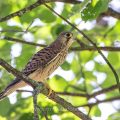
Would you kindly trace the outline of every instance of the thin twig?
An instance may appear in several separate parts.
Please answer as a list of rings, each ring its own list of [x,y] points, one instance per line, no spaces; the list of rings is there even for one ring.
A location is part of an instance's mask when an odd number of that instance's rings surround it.
[[[40,106],[37,106],[40,111],[41,111],[44,116],[46,120],[49,120],[47,116],[47,112],[44,108],[43,110]]]
[[[18,30],[9,30],[5,29],[7,30],[3,29],[5,30],[0,30],[1,34],[3,32],[11,32],[9,33],[16,32],[14,33],[18,32],[21,32],[22,33],[26,31]]]
[[[17,42],[21,43],[35,46],[46,47],[47,45],[37,43],[25,41],[21,40],[17,38],[7,37],[9,36],[5,36],[1,39],[3,40],[7,40],[10,41]]]
[[[28,32],[29,28],[30,28],[34,21],[33,19],[32,21],[28,26],[25,31],[26,32]]]
[[[48,45],[31,42],[25,41],[24,40],[20,40],[20,39],[7,36],[5,36],[1,39],[3,40],[12,41],[12,42],[16,42],[20,43],[25,44],[36,46],[42,47],[46,47]],[[87,50],[91,51],[95,51],[98,50],[94,47],[90,46],[85,46],[87,47],[73,47],[69,50],[74,51],[89,51]],[[105,51],[118,52],[120,51],[120,47],[119,47],[106,46],[102,47],[98,47],[99,49]]]
[[[120,20],[120,12],[118,12],[114,10],[110,7],[109,7],[107,11],[101,14],[102,17],[107,16],[111,16]]]
[[[78,93],[64,92],[56,92],[57,94],[71,96],[83,97],[87,97],[89,99],[93,97],[94,98],[98,95],[108,93],[106,92],[111,92],[117,89],[118,87],[117,83],[116,85],[113,85],[107,88],[105,88],[96,92],[95,92],[91,94],[82,93]]]
[[[98,47],[99,50],[106,51],[116,52],[120,52],[120,47],[115,47],[109,46],[105,46],[103,47]],[[98,50],[94,47],[90,46],[82,48],[80,47],[73,47],[69,50],[76,51],[87,51],[85,50],[89,51],[87,50],[91,51],[95,51]]]
[[[89,116],[92,109],[92,107],[89,107],[89,110],[87,115]]]
[[[81,93],[77,93],[65,92],[55,92],[60,95],[75,96],[84,97],[89,97],[89,95],[87,94]]]
[[[75,38],[77,39],[75,39],[80,46],[81,48],[85,48],[89,46],[87,45],[81,41],[82,40]]]
[[[116,96],[118,97],[109,98],[104,100],[100,100],[100,102],[98,99],[98,101],[94,103],[90,103],[78,106],[76,107],[86,107],[84,106],[92,107],[99,104],[107,102],[112,102],[118,100],[120,100],[120,96]]]
[[[90,95],[89,94],[89,98],[91,98],[101,94],[109,92],[114,90],[118,88],[120,86],[117,84],[115,85],[113,85],[107,88],[105,88],[94,93]]]
[[[69,85],[68,87],[74,88],[75,89],[79,91],[85,92],[85,90],[84,89],[74,85]]]
[[[38,112],[37,101],[37,94],[35,89],[34,92],[33,97],[34,109],[34,120],[39,120]]]
[[[103,38],[104,40],[108,35],[108,34],[114,30],[116,26],[112,26],[114,27],[111,27],[108,31],[104,33]]]
[[[97,50],[100,55],[101,55],[108,65],[113,73],[116,79],[117,84],[119,84],[119,78],[115,70],[111,64],[100,50],[97,46],[85,33],[80,30],[73,24],[66,19],[55,11],[49,6],[48,5],[44,3],[45,6],[54,13],[66,22],[70,25],[72,26],[70,27],[73,27],[75,29],[87,39]],[[120,85],[119,87],[119,93],[120,91]]]

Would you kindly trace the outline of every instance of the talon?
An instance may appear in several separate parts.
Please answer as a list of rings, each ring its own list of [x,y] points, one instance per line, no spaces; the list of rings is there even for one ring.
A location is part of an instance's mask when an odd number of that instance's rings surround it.
[[[53,90],[49,88],[49,91],[47,97],[48,95],[48,97],[52,94]]]
[[[48,97],[52,94],[53,90],[51,89],[47,83],[44,83],[45,86],[48,90],[47,98]]]

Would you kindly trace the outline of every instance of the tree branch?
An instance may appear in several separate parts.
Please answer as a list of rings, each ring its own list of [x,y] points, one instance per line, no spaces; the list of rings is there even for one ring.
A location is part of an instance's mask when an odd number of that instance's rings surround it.
[[[23,74],[12,67],[6,62],[2,59],[0,57],[0,65],[5,68],[8,72],[12,73],[14,76],[18,77],[23,80],[34,88],[34,89],[38,87],[42,89],[39,90],[41,90],[40,92],[46,96],[48,95],[49,91],[43,84],[43,86],[39,86],[41,85],[37,82],[28,78],[29,77],[24,76]],[[49,99],[50,99],[64,107],[66,109],[74,114],[83,120],[91,120],[89,117],[80,111],[70,103],[66,101],[62,98],[58,96],[55,92],[52,92],[49,97]]]
[[[76,51],[87,51],[85,50],[93,51],[97,51],[97,49],[96,48],[92,46],[87,46],[89,47],[80,48],[82,47],[73,47],[69,50]],[[98,47],[99,50],[105,51],[118,52],[120,51],[120,47],[115,47],[109,46],[105,46],[103,47]]]
[[[95,96],[109,92],[114,90],[118,88],[120,86],[117,84],[112,86],[111,86],[107,88],[105,88],[94,93],[90,95],[89,94],[89,98],[95,97]]]
[[[8,15],[2,18],[0,18],[0,22],[3,22],[8,20],[16,16],[20,16],[19,17],[28,12],[42,4],[43,3],[39,0],[38,1],[31,5],[22,9],[18,11]]]
[[[46,47],[48,45],[31,42],[25,41],[24,40],[20,40],[20,39],[7,36],[5,36],[1,39],[3,40],[12,41],[12,42],[16,42],[20,43],[25,44],[36,46],[42,47]],[[74,51],[89,51],[87,50],[92,51],[96,51],[98,50],[94,47],[92,46],[87,46],[85,47],[73,47],[69,50]],[[106,46],[102,47],[98,47],[99,49],[105,51],[118,52],[120,51],[120,47],[119,47]]]
[[[86,107],[84,106],[92,107],[99,104],[107,102],[112,102],[113,101],[120,100],[120,96],[116,96],[118,97],[109,98],[104,100],[100,100],[100,102],[98,99],[98,101],[94,103],[90,103],[79,106],[76,107]]]
[[[47,115],[47,111],[46,110],[41,108],[40,106],[37,106],[40,111],[41,111],[44,116],[46,120],[49,120]]]
[[[79,93],[63,92],[55,92],[58,94],[63,95],[72,96],[85,97],[89,99],[93,97],[96,97],[97,95],[104,94],[108,92],[110,92],[118,88],[120,86],[116,84],[116,85],[111,86],[107,88],[105,88],[96,92],[93,93],[93,94]]]
[[[15,12],[8,15],[4,17],[0,18],[0,22],[3,22],[8,20],[14,17],[19,16],[19,17],[28,12],[31,11],[44,3],[55,2],[63,2],[70,3],[74,4],[72,3],[76,4],[81,3],[80,1],[76,0],[72,1],[74,0],[37,0],[37,2],[36,2],[33,4],[32,4],[29,6]]]
[[[115,18],[120,20],[120,13],[116,11],[109,7],[107,11],[103,13],[102,12],[100,16],[104,17],[105,16],[111,16]]]
[[[87,94],[81,93],[77,93],[65,92],[56,92],[57,94],[62,95],[72,96],[85,97],[89,97],[89,95]]]
[[[37,92],[35,88],[34,91],[33,97],[34,109],[34,120],[39,120],[38,112],[37,101],[37,93],[35,92]]]
[[[49,98],[57,103],[62,105],[64,108],[68,108],[66,109],[72,112],[74,111],[77,116],[81,116],[81,119],[84,120],[88,120],[91,119],[87,117],[89,116],[85,117],[86,116],[82,114],[77,108],[78,107],[71,106],[71,103],[69,103],[63,99],[57,96],[57,94],[51,94]]]
[[[36,46],[42,47],[46,47],[48,45],[42,44],[31,42],[26,41],[18,39],[19,38],[14,38],[6,36],[5,35],[2,39],[2,40],[13,41],[11,42],[16,42],[20,43],[25,44]]]

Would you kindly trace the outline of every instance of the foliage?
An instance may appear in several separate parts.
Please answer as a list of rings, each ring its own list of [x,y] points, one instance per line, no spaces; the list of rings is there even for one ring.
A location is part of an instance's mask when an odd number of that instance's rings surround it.
[[[4,31],[0,35],[0,58],[2,58],[17,69],[22,70],[32,55],[42,48],[41,47],[33,46],[26,44],[19,43],[14,42],[10,42],[2,38],[5,36],[16,38],[26,41],[32,41],[36,43],[42,43],[49,44],[54,41],[57,36],[61,31],[68,30],[72,27],[66,24],[65,22],[50,11],[43,5],[42,5],[26,13],[20,17],[15,17],[7,21],[0,23],[0,29]],[[52,89],[58,92],[65,92],[63,91],[74,93],[86,93],[91,94],[95,91],[99,89],[103,89],[116,84],[116,82],[113,74],[108,66],[102,59],[98,53],[94,51],[70,51],[65,63],[61,66],[61,70],[56,73],[58,74],[50,78],[49,83]],[[79,4],[75,4],[73,5],[64,3],[62,7],[61,14],[63,16],[67,19],[69,16],[72,23],[76,24],[76,21],[82,21],[86,26],[88,23],[93,24],[88,20],[96,20],[101,13],[108,10],[108,6],[109,0],[92,0],[92,2],[88,2],[88,0],[85,0],[83,5]],[[11,104],[8,98],[0,102],[0,116],[0,120],[31,120],[33,113],[33,108],[32,97],[22,98],[22,94],[18,92],[17,97],[17,103]],[[120,39],[120,21],[118,21],[112,26],[108,25],[108,21],[106,25],[95,23],[90,29],[84,28],[83,30],[98,46],[102,45],[107,46],[113,46],[117,43],[115,41]],[[51,120],[56,113],[61,120],[78,120],[80,119],[68,111],[65,110],[60,106],[42,95],[39,95],[38,98],[39,105],[46,110],[48,110],[47,115]],[[5,16],[32,4],[36,1],[34,0],[17,1],[15,0],[0,1],[0,14],[1,18]],[[117,52],[104,52],[104,53],[117,72],[120,78],[120,54]],[[12,75],[7,72],[0,65],[0,92],[14,79],[13,75]],[[76,106],[80,106],[83,104],[87,104],[88,102],[87,98],[70,96],[61,96],[66,100]],[[102,112],[98,105],[97,105],[92,108],[89,116],[94,117],[101,117]],[[119,95],[118,90],[105,93],[105,98],[115,97],[115,96]],[[87,41],[79,34],[77,34],[77,38],[81,40],[82,42],[88,46],[92,45]],[[119,118],[118,112],[114,113],[109,116],[110,120]],[[53,3],[49,4],[54,8],[58,8],[60,4]],[[45,120],[45,117],[40,110],[40,116],[41,120]],[[33,20],[33,24],[29,28],[27,32],[19,32],[26,30]],[[79,44],[75,42],[71,47],[80,47]],[[89,111],[88,107],[83,107],[88,114]],[[14,54],[15,50],[20,53],[18,55]],[[80,22],[79,28],[83,27]],[[77,89],[69,86],[74,86],[78,88]],[[25,36],[29,36],[26,40]],[[19,47],[15,49],[18,44]],[[111,27],[113,29],[110,31]],[[76,34],[76,32],[73,33]],[[18,50],[21,49],[21,51]]]

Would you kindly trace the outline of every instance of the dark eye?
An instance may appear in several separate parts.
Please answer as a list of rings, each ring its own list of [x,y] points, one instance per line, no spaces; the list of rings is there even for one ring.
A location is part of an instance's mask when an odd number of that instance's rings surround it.
[[[71,37],[71,34],[70,33],[66,33],[65,36],[67,37]]]

